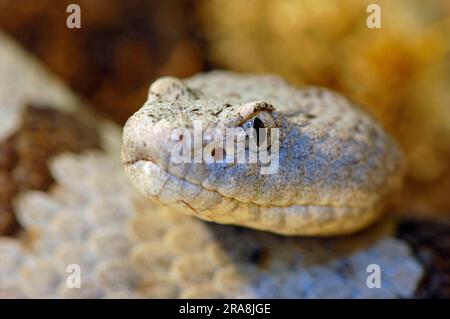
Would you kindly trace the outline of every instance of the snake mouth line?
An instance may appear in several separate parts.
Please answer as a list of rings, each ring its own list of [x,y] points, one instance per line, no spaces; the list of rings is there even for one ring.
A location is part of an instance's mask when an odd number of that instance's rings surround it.
[[[216,189],[211,188],[206,188],[203,184],[199,182],[195,182],[175,175],[157,163],[149,157],[139,157],[134,159],[122,162],[124,166],[136,166],[139,162],[143,162],[149,164],[154,165],[166,174],[175,179],[181,182],[185,182],[194,185],[203,189],[204,190],[215,193],[226,199],[234,201],[238,203],[256,205],[254,206],[269,208],[273,207],[280,208],[287,208],[295,206],[309,207],[326,208],[337,209],[335,208],[348,209],[365,209],[365,206],[347,205],[327,205],[308,202],[302,203],[294,203],[286,205],[281,205],[273,204],[267,205],[251,201],[242,201],[237,198],[225,195],[221,193]]]

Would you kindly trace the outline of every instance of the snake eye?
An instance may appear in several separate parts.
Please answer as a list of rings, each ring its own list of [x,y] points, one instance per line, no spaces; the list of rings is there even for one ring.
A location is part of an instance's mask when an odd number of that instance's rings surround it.
[[[269,150],[272,142],[271,137],[271,128],[276,128],[276,122],[270,112],[266,111],[262,111],[257,114],[245,122],[242,126],[247,132],[252,135],[246,137],[246,149],[250,149],[256,152],[259,150]]]

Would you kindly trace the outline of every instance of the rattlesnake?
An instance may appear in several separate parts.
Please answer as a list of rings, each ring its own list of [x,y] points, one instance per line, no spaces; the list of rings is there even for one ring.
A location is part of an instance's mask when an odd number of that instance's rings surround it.
[[[183,82],[173,78],[162,78],[151,85],[148,102],[128,120],[124,130],[122,155],[127,173],[135,184],[147,195],[182,211],[210,221],[238,224],[282,234],[305,235],[331,235],[347,233],[360,229],[372,221],[379,215],[386,198],[400,183],[402,172],[402,156],[395,144],[371,118],[343,97],[324,88],[306,88],[299,90],[290,86],[276,76],[255,76],[216,71],[195,76]],[[193,127],[194,120],[201,121],[205,133],[210,128],[248,126],[257,121],[262,128],[279,127],[279,148],[276,155],[279,168],[271,174],[260,174],[261,163],[237,163],[233,157],[229,163],[196,163],[192,161],[176,163],[172,160],[174,146],[178,141],[172,139],[173,132],[181,127],[186,135],[194,136]]]
[[[207,222],[175,212],[168,196],[158,198],[170,206],[157,205],[137,192],[126,177],[119,156],[122,147],[121,130],[115,125],[87,111],[82,102],[35,61],[0,34],[2,48],[0,60],[0,121],[2,125],[8,115],[8,126],[2,126],[0,140],[14,133],[26,108],[21,107],[28,101],[43,103],[59,111],[95,124],[102,148],[78,153],[64,153],[49,159],[49,169],[56,183],[47,191],[26,191],[13,198],[16,216],[23,229],[20,235],[14,238],[1,237],[0,245],[0,297],[82,297],[97,298],[120,297],[286,297],[291,298],[310,297],[410,297],[422,275],[421,266],[412,256],[406,243],[392,237],[392,220],[387,218],[381,223],[355,235],[320,239],[276,235],[269,232]],[[361,170],[348,186],[352,190],[349,194],[358,205],[364,203],[374,209],[364,210],[370,217],[357,219],[364,213],[354,214],[355,218],[343,232],[359,229],[379,214],[379,203],[384,203],[388,192],[398,184],[397,174],[401,161],[393,143],[373,124],[361,126],[363,131],[369,128],[374,134],[369,146],[379,145],[375,156],[364,157],[367,161],[347,158],[357,162]],[[308,233],[306,227],[297,223],[294,228],[286,228],[287,222],[266,224],[271,218],[257,219],[263,224],[249,224],[243,219],[245,225],[277,232],[279,226],[282,233]],[[214,219],[201,193],[195,201],[174,193],[175,200],[182,199],[205,219]],[[368,264],[378,264],[382,271],[382,287],[375,289],[366,286]],[[130,135],[126,127],[123,151],[126,163],[137,159],[126,157],[146,149],[131,147],[142,134]],[[81,267],[81,288],[68,288],[66,267],[74,263]],[[340,233],[333,213],[318,228],[312,223],[312,234]],[[275,192],[272,197],[240,200],[249,202],[263,200],[276,204],[292,201],[296,196],[280,197]],[[193,89],[186,94],[199,94],[202,76],[188,80]],[[312,179],[311,187],[323,195],[327,191],[322,183]],[[254,188],[241,177],[246,189],[240,189],[240,195],[246,197]],[[364,164],[378,170],[378,176],[367,175]],[[137,186],[145,186],[147,179],[132,175]],[[20,79],[21,86],[13,85],[9,79],[15,76]],[[337,197],[328,198],[333,205],[345,193],[338,192]],[[221,85],[224,81],[215,82],[211,79],[205,86]],[[312,211],[310,217],[316,222],[319,212]],[[164,140],[151,139],[149,144],[157,145]],[[270,100],[268,96],[258,95],[258,99]],[[156,154],[142,153],[145,159]],[[260,78],[249,78],[251,84]],[[323,91],[329,97],[339,97]],[[237,223],[235,218],[226,222]],[[302,116],[293,114],[292,119]],[[291,187],[283,190],[288,194]],[[283,84],[277,90],[285,89]],[[344,184],[337,184],[339,190]]]

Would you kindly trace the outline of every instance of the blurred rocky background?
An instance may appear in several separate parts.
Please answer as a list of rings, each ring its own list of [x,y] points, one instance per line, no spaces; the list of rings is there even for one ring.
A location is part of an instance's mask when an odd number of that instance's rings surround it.
[[[75,90],[82,94],[98,109],[120,123],[124,122],[132,112],[139,108],[147,94],[149,84],[159,76],[170,74],[175,76],[186,77],[202,70],[204,62],[200,45],[195,34],[196,30],[192,13],[195,7],[192,1],[94,0],[57,0],[0,0],[0,27],[10,33],[28,49],[40,58],[48,67],[62,78]],[[70,13],[66,13],[66,7],[72,3],[78,4],[81,9],[81,29],[70,29],[66,27],[66,20]]]
[[[342,93],[362,105],[393,134],[405,150],[409,166],[403,195],[396,210],[409,215],[430,216],[450,216],[450,68],[450,2],[445,0],[422,1],[418,0],[376,1],[381,7],[381,29],[370,29],[366,27],[367,7],[373,1],[355,0],[342,1],[336,0],[321,1],[263,0],[145,1],[95,0],[62,1],[40,0],[0,0],[0,27],[12,35],[100,111],[121,124],[144,102],[149,83],[160,76],[167,75],[186,77],[198,72],[218,68],[249,72],[278,74],[295,84],[303,84],[327,86]],[[68,29],[65,24],[67,19],[66,6],[72,2],[80,5],[82,29]]]

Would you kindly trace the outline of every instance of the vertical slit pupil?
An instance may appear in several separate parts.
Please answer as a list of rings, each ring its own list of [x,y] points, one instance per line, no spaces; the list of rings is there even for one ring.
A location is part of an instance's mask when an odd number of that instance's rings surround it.
[[[260,146],[260,141],[259,130],[260,128],[264,128],[264,123],[257,117],[256,117],[253,122],[253,127],[256,131],[256,138],[257,146]]]

